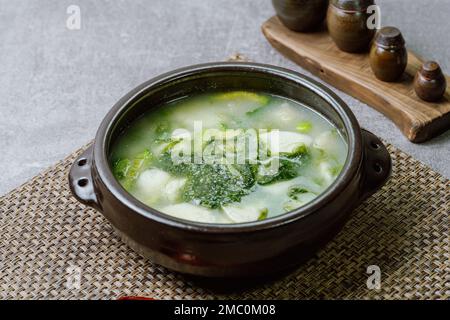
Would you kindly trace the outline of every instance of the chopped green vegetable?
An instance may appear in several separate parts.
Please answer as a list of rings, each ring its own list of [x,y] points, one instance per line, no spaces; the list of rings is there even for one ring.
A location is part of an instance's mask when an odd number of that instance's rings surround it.
[[[297,197],[301,194],[309,193],[309,191],[304,188],[303,188],[300,186],[291,186],[288,191],[288,195],[291,199],[295,200],[299,200],[299,197]]]
[[[320,186],[323,186],[325,184],[325,180],[321,177],[314,177],[312,180],[314,183]]]
[[[330,169],[331,174],[334,176],[338,176],[342,170],[344,166],[339,164],[335,166]]]
[[[161,121],[157,126],[155,129],[155,133],[159,135],[170,131],[170,125],[168,121]]]
[[[246,112],[246,115],[251,117],[252,116],[256,115],[262,111],[266,109],[267,105],[263,105],[261,106],[256,108],[250,111]]]
[[[171,127],[169,122],[167,121],[160,121],[156,127],[155,130],[156,137],[155,141],[158,142],[170,142],[171,140]]]
[[[260,215],[258,219],[260,221],[267,219],[269,211],[267,208],[265,208],[260,211]]]
[[[120,180],[124,179],[128,170],[131,165],[131,163],[129,159],[121,159],[117,161],[116,161],[113,168],[113,173],[116,178]]]
[[[286,157],[290,159],[299,159],[309,155],[309,152],[307,146],[303,144],[304,145],[301,145],[295,149],[290,153],[282,154],[281,155]]]
[[[247,116],[252,116],[258,113],[262,108],[263,107],[259,107],[255,109],[247,112],[246,113]]]
[[[145,150],[136,156],[133,160],[125,159],[121,159],[116,162],[113,169],[113,173],[115,176],[126,190],[130,190],[133,186],[135,181],[141,172],[146,168],[147,168],[152,158],[152,154],[149,150]]]
[[[226,123],[222,122],[220,124],[220,128],[225,131],[226,130],[230,129],[229,128],[229,127]]]
[[[309,133],[311,131],[312,127],[312,123],[308,121],[304,121],[300,123],[299,123],[297,127],[296,127],[299,132],[302,133]]]
[[[271,99],[269,95],[263,95],[252,92],[242,91],[234,91],[230,92],[217,94],[212,97],[213,101],[243,100],[259,105],[255,109],[246,113],[246,114],[250,116],[257,113],[266,107],[269,103]],[[227,128],[222,128],[225,129]]]
[[[163,152],[163,153],[168,152],[176,145],[181,142],[181,139],[173,139],[175,140],[170,140],[166,146],[164,147]]]
[[[316,148],[312,148],[312,153],[314,154],[316,162],[320,164],[322,162],[329,162],[330,166],[329,171],[332,176],[338,176],[342,170],[343,168],[343,164],[341,164],[335,156],[331,155],[323,150],[321,149]]]
[[[225,101],[232,100],[248,100],[248,101],[257,103],[261,105],[265,105],[269,103],[270,99],[270,97],[265,95],[261,95],[253,92],[241,91],[233,91],[231,92],[222,93],[212,96],[213,100],[221,100]]]
[[[300,207],[302,204],[301,202],[293,200],[291,200],[283,204],[283,208],[285,212],[293,211],[294,210]]]

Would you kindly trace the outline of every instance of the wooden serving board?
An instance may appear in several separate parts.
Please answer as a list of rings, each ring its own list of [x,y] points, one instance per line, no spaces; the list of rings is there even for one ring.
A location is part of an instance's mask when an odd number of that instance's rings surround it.
[[[284,55],[298,64],[337,88],[368,104],[388,117],[395,123],[409,140],[418,143],[426,141],[445,131],[450,129],[450,89],[448,88],[443,99],[437,103],[427,103],[418,98],[414,92],[413,83],[414,77],[423,62],[419,57],[410,52],[408,65],[405,73],[401,81],[394,83],[388,83],[378,80],[373,74],[370,67],[368,53],[358,54],[345,53],[339,50],[325,30],[312,33],[299,33],[291,31],[282,25],[276,16],[271,18],[263,24],[262,31],[271,44]],[[450,79],[447,75],[447,81],[450,85]]]

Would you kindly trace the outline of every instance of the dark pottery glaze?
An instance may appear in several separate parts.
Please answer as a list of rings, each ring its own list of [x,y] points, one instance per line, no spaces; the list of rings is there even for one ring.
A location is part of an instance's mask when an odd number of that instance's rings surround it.
[[[403,74],[407,66],[408,58],[408,54],[405,46],[405,42],[400,30],[394,27],[385,27],[378,31],[373,42],[370,53],[370,64],[373,72],[378,79],[387,82],[393,82],[399,80]]]
[[[328,10],[327,19],[328,30],[331,37],[337,46],[343,51],[353,53],[367,51],[375,33],[375,30],[372,30],[367,27],[367,21],[370,15],[366,12],[369,6],[374,4],[374,0],[331,0]]]
[[[415,77],[414,84],[415,91],[418,96],[423,100],[429,102],[437,102],[442,98],[445,93],[447,88],[447,84],[446,79],[438,63],[433,61],[429,61],[424,63],[417,73]]]
[[[293,31],[302,32],[311,31],[319,27],[325,19],[328,5],[328,0],[272,0],[273,5],[280,20],[286,27]]]
[[[70,187],[75,197],[81,202],[97,209],[106,217],[129,246],[154,262],[181,273],[210,277],[260,277],[290,269],[302,262],[336,235],[350,216],[353,209],[382,186],[390,176],[391,160],[388,152],[379,139],[372,134],[360,128],[356,119],[346,104],[326,87],[298,73],[273,66],[251,63],[230,63],[213,63],[188,67],[162,75],[143,84],[122,98],[106,116],[99,128],[93,145],[78,158],[72,167],[69,176]],[[310,203],[291,212],[266,220],[242,224],[217,225],[192,222],[168,216],[141,203],[123,189],[113,176],[108,160],[111,145],[125,128],[144,112],[180,97],[210,90],[246,90],[261,91],[294,99],[312,107],[333,123],[346,139],[349,147],[347,160],[340,175],[330,188]]]

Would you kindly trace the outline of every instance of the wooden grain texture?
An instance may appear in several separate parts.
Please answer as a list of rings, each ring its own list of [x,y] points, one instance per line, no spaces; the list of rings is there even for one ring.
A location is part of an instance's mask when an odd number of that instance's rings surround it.
[[[272,17],[262,25],[262,31],[271,44],[284,55],[295,62],[332,85],[369,105],[384,114],[396,124],[409,140],[418,143],[426,141],[450,129],[450,91],[448,87],[443,99],[437,103],[424,102],[416,96],[413,86],[414,76],[422,63],[422,59],[410,52],[408,66],[402,79],[395,83],[386,83],[376,79],[370,68],[368,54],[351,54],[340,51],[332,41],[326,30],[310,33],[299,33],[291,31],[282,25],[277,17]],[[450,79],[447,75],[447,82],[450,83]]]

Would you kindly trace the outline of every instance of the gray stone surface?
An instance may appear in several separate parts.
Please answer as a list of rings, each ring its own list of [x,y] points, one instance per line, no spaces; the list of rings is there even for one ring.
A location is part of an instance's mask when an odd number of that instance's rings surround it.
[[[101,120],[116,100],[138,84],[158,74],[181,66],[223,59],[235,52],[240,52],[255,61],[282,66],[302,71],[297,66],[282,57],[268,45],[260,31],[260,25],[274,13],[269,0],[116,0],[69,0],[0,0],[0,194],[6,193],[92,139]],[[439,61],[445,71],[450,72],[450,19],[450,0],[378,0],[382,7],[383,25],[392,24],[401,28],[408,42],[409,47],[425,57]],[[348,96],[339,92],[355,113],[361,125],[450,178],[450,132],[422,145],[415,145],[406,140],[390,121],[367,106]],[[72,4],[80,5],[82,21],[81,30],[72,32],[66,28],[67,7]]]

